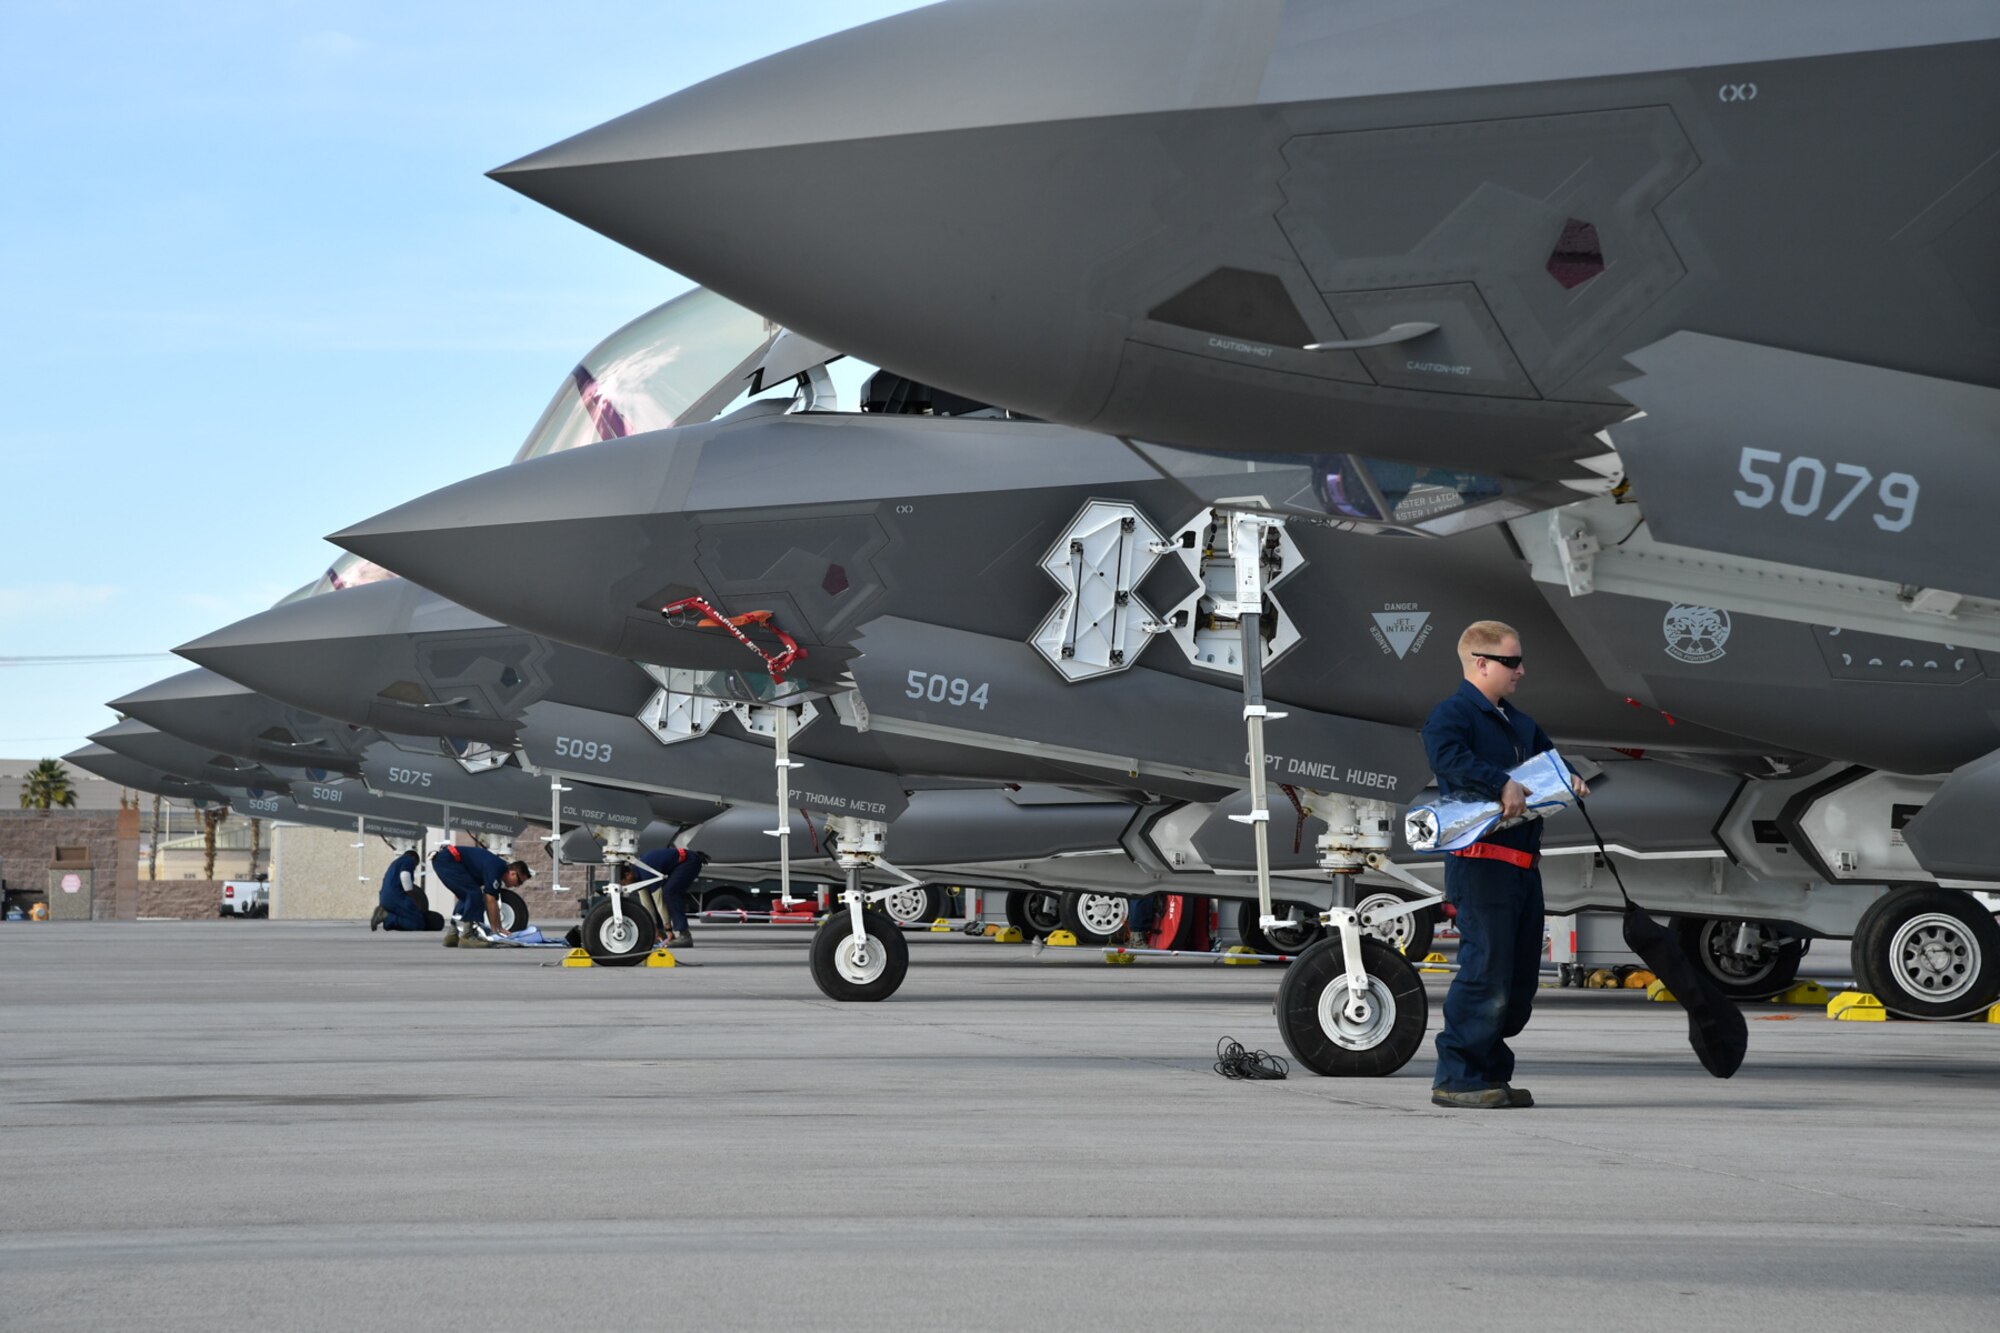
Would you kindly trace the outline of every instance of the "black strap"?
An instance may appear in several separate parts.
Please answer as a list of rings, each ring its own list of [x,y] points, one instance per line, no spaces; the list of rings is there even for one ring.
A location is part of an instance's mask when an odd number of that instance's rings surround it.
[[[1601,855],[1606,865],[1611,871],[1624,903],[1628,909],[1634,906],[1624,885],[1620,874],[1602,837],[1588,813],[1584,800],[1579,797],[1576,804],[1592,834]]]

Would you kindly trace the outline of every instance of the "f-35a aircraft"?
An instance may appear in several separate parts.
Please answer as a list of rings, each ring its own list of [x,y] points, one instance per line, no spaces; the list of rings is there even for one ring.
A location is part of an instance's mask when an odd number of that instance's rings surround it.
[[[1852,764],[1762,788],[1777,801],[1744,823],[1825,882],[1995,878],[1995,861],[1969,815],[2000,781],[1983,705],[1988,653],[2000,651],[2000,586],[1965,541],[2000,495],[2000,293],[1984,239],[1994,231],[2000,18],[1990,7],[1923,4],[945,3],[779,55],[654,104],[495,173],[506,182],[826,346],[856,353],[946,393],[1117,437],[1210,512],[1194,525],[1190,573],[1204,585],[1181,631],[1238,632],[1249,750],[1261,756],[1262,668],[1299,610],[1274,583],[1310,522],[1365,532],[1456,533],[1504,521],[1516,549],[1614,699]],[[1863,977],[1914,1011],[1990,998],[2000,944],[1989,915],[1963,893],[1886,894],[1856,937]],[[1013,635],[1051,634],[1065,679],[1129,672],[1137,647],[1171,621],[1132,611],[1141,544],[1091,528],[1075,508],[1063,608]],[[582,640],[629,657],[681,641],[646,616],[674,570],[682,583],[786,584],[785,573],[736,559],[757,542],[643,548],[646,576],[620,573],[621,632]],[[845,452],[765,473],[775,497],[849,499],[866,508]],[[1183,533],[1158,498],[1127,498],[1116,525]],[[961,597],[987,605],[986,571],[934,550]],[[685,471],[658,479],[667,509],[711,509]],[[1013,534],[1061,582],[1062,550],[1037,532]],[[1854,717],[1800,717],[1810,696],[1855,698]],[[791,579],[785,608],[812,633],[810,585]],[[546,629],[571,638],[597,610],[564,607]],[[390,530],[357,531],[355,547],[385,554]],[[821,202],[809,215],[782,202],[803,187]]]

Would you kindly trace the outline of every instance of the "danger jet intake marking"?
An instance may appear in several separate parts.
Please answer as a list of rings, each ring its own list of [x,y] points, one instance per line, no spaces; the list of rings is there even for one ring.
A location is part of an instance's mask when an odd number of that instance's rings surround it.
[[[1434,627],[1429,623],[1430,613],[1421,610],[1413,603],[1385,604],[1383,611],[1373,614],[1374,626],[1369,633],[1384,654],[1392,653],[1400,660],[1421,649],[1430,636]]]

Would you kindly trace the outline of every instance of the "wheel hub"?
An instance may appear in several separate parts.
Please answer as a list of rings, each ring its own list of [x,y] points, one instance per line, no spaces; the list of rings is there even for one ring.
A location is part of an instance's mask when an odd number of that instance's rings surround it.
[[[1897,982],[1911,995],[1930,1001],[1951,1001],[1971,991],[1982,969],[1978,943],[1957,919],[1943,913],[1927,913],[1914,918],[1897,929],[1890,943],[1889,958]]]
[[[629,951],[637,946],[640,933],[637,924],[630,915],[607,919],[600,931],[600,938],[605,947],[611,951],[621,953]]]
[[[1080,895],[1077,906],[1079,920],[1093,933],[1108,936],[1122,928],[1129,916],[1129,907],[1126,899],[1109,895],[1085,893]]]
[[[855,940],[851,934],[843,939],[835,954],[835,967],[842,979],[854,985],[866,985],[880,978],[887,967],[887,950],[877,947],[871,948]]]
[[[1354,998],[1359,1000],[1355,1014],[1350,1014],[1350,994],[1345,974],[1332,979],[1322,990],[1317,1003],[1317,1016],[1323,1031],[1334,1044],[1350,1051],[1370,1051],[1388,1038],[1395,1024],[1396,1010],[1394,999],[1380,979],[1369,975],[1365,994]]]
[[[920,921],[924,914],[928,903],[928,896],[922,888],[907,888],[891,894],[883,901],[884,910],[894,919],[905,924]]]
[[[1775,967],[1779,946],[1779,938],[1765,926],[1755,926],[1756,939],[1747,952],[1737,950],[1736,943],[1740,923],[1732,921],[1710,921],[1703,930],[1703,951],[1713,971],[1719,976],[1738,982],[1758,981]]]
[[[1406,952],[1415,926],[1410,915],[1395,918],[1379,927],[1364,927],[1364,932],[1388,944],[1399,953]],[[1400,905],[1405,900],[1394,894],[1375,894],[1361,900],[1355,909],[1358,916],[1378,909]]]

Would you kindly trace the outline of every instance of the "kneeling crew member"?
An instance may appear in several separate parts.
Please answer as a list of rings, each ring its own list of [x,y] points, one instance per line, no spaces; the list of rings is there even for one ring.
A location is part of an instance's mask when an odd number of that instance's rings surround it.
[[[419,863],[418,854],[413,847],[393,859],[383,877],[371,927],[397,931],[436,931],[442,927],[443,919],[439,914],[428,910],[424,895],[414,879]]]
[[[1451,855],[1445,866],[1446,895],[1455,908],[1460,941],[1457,974],[1444,1000],[1444,1025],[1435,1041],[1438,1058],[1431,1101],[1439,1105],[1471,1108],[1532,1107],[1529,1091],[1511,1087],[1515,1058],[1506,1041],[1526,1027],[1539,983],[1544,921],[1543,891],[1538,867],[1542,822],[1532,820],[1498,831]],[[1511,626],[1491,620],[1475,622],[1464,631],[1457,646],[1464,677],[1457,691],[1433,710],[1422,731],[1427,754],[1444,798],[1498,801],[1503,819],[1526,813],[1526,792],[1507,772],[1554,744],[1532,718],[1507,703],[1525,675],[1520,637]],[[1587,795],[1587,787],[1575,779],[1578,795]]]
[[[706,853],[689,851],[684,847],[668,846],[639,854],[637,861],[665,879],[643,892],[648,896],[656,894],[660,905],[664,907],[672,933],[666,943],[668,947],[687,947],[692,943],[687,911],[688,893],[708,860]],[[621,869],[621,884],[633,882],[638,877],[635,868],[629,864]]]
[[[443,943],[448,947],[488,947],[489,936],[481,918],[488,918],[492,933],[499,933],[499,892],[502,887],[517,888],[533,875],[523,861],[506,862],[482,847],[446,845],[433,855],[432,866],[439,879],[458,899],[452,922],[446,922]]]

